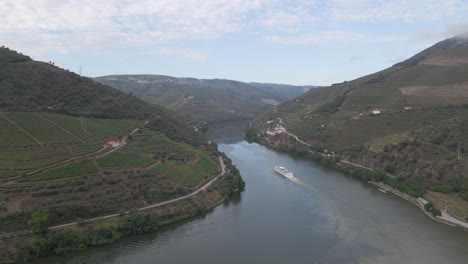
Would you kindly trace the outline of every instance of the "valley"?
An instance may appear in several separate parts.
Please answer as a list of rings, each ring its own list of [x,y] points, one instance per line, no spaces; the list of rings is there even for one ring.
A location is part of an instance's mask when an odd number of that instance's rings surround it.
[[[112,75],[94,78],[95,80],[125,92],[130,93],[148,102],[163,106],[180,113],[191,116],[197,123],[191,124],[198,128],[203,127],[205,123],[250,119],[263,112],[272,109],[275,105],[293,98],[315,87],[313,86],[300,86],[258,83],[247,83],[231,80],[211,79],[180,78],[158,75]]]
[[[111,243],[122,237],[155,231],[163,226],[192,218],[230,198],[233,193],[241,191],[244,184],[238,171],[227,157],[218,151],[216,144],[208,141],[178,118],[177,113],[149,104],[108,87],[45,63],[33,61],[30,58],[3,47],[0,51],[0,72],[5,80],[1,83],[2,105],[0,112],[0,235],[0,263],[24,261],[52,254],[61,254],[94,246]],[[76,93],[76,97],[60,97],[66,93]],[[39,96],[29,96],[35,93]]]

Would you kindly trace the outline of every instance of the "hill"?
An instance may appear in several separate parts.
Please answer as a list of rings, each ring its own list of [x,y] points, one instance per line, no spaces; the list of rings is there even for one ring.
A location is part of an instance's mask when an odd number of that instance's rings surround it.
[[[130,93],[149,102],[163,106],[175,111],[188,114],[201,121],[211,122],[241,119],[249,119],[262,112],[272,108],[275,105],[292,98],[304,92],[311,87],[303,87],[286,85],[251,83],[245,83],[231,80],[215,79],[208,80],[204,79],[186,78],[177,78],[168,76],[156,75],[114,75],[95,78],[95,80],[125,92]]]
[[[190,120],[175,112],[146,102],[136,97],[47,63],[35,61],[24,55],[6,48],[0,48],[0,246],[0,262],[4,263],[83,249],[88,246],[110,243],[124,236],[154,231],[159,227],[193,217],[229,198],[233,193],[242,189],[244,184],[239,173],[227,157],[218,151],[216,144],[209,142],[187,124]],[[47,214],[47,220],[39,227],[34,224],[36,214]],[[153,210],[136,210],[171,200],[175,200]],[[51,226],[72,222],[61,230],[57,232],[46,229]],[[46,241],[51,244],[46,247],[34,247],[36,242],[42,245]],[[105,215],[115,216],[98,220],[88,220]],[[131,229],[135,218],[144,219]],[[88,237],[86,244],[74,238]],[[71,234],[66,238],[60,234]]]
[[[308,149],[325,155],[334,154],[336,158],[352,162],[394,175],[403,183],[400,188],[416,196],[424,195],[427,190],[437,190],[459,195],[468,201],[468,138],[465,130],[468,117],[468,39],[464,37],[455,37],[440,42],[408,59],[382,71],[353,80],[311,90],[295,99],[279,105],[276,109],[256,119],[253,126],[261,136],[260,141],[273,146],[283,143],[292,146],[297,143],[288,140],[286,134],[269,136],[265,133],[266,129],[279,125],[303,141]]]

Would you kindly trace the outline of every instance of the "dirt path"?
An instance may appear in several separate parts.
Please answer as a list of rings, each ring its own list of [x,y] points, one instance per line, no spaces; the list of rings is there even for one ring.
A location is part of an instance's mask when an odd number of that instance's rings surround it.
[[[310,147],[312,147],[312,145],[303,141],[298,138],[299,137],[289,132],[287,132],[286,128],[283,127],[284,131],[284,133],[285,133],[291,136],[296,139],[296,141],[300,142],[300,143]]]
[[[61,166],[74,161],[80,161],[100,158],[108,155],[116,151],[121,148],[127,144],[127,140],[129,135],[132,135],[138,131],[138,128],[135,128],[131,133],[123,138],[121,144],[118,146],[102,154],[99,154],[109,148],[106,144],[102,149],[101,149],[95,152],[76,157],[71,158],[67,160],[44,167],[35,170],[24,175],[8,178],[0,180],[0,183],[10,182],[10,181],[27,176],[33,175],[41,172]]]
[[[346,164],[360,168],[372,171],[374,171],[374,169],[366,166],[355,163],[345,160],[341,159],[340,162]],[[301,140],[295,135],[289,132],[288,133],[284,127],[284,129],[285,131],[283,132],[291,136],[297,140],[295,141],[297,141],[307,146],[311,147],[312,145],[305,142]],[[396,178],[396,176],[392,174],[388,173],[386,173],[387,176],[392,178]],[[319,154],[326,157],[330,157],[326,154],[320,153],[317,154]],[[317,153],[317,152],[310,150],[309,151],[313,153]]]
[[[191,197],[207,189],[215,181],[221,176],[225,174],[225,166],[223,158],[219,155],[219,162],[221,170],[221,173],[204,185],[195,191],[187,195],[176,198],[163,202],[158,203],[137,209],[135,210],[142,211],[169,204],[177,202]],[[122,214],[113,214],[94,218],[85,220],[88,223],[120,216]],[[65,224],[53,226],[48,228],[50,230],[57,230],[66,228],[77,225],[77,222],[74,222]],[[128,211],[123,214],[128,214],[131,212]]]

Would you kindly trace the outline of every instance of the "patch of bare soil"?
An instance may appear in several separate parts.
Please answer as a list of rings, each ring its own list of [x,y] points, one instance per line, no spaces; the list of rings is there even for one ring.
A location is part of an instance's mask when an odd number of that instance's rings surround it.
[[[468,64],[468,57],[452,57],[454,58],[448,57],[432,57],[434,58],[429,58],[422,61],[418,64],[430,65],[441,66],[451,67],[449,66],[458,66],[466,64]]]
[[[463,97],[468,98],[468,83],[466,82],[452,85],[438,86],[413,86],[401,87],[400,90],[402,94],[406,95],[430,97],[445,97],[458,98]]]

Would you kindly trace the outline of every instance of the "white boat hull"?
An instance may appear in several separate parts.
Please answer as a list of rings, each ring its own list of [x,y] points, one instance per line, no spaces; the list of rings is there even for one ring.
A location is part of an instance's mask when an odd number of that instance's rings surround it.
[[[274,171],[283,176],[289,179],[295,178],[294,177],[294,176],[292,172],[283,167],[279,166],[275,166],[274,169]]]

